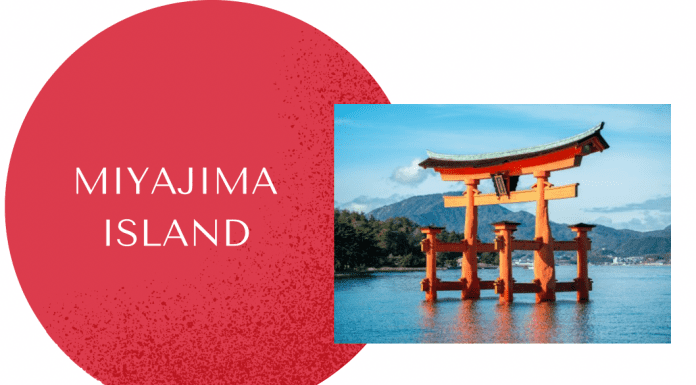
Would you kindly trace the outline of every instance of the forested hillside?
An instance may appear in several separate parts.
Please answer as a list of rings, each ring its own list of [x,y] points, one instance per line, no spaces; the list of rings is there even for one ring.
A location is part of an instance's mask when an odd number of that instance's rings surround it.
[[[420,249],[420,241],[425,238],[420,229],[420,225],[413,221],[404,217],[390,218],[383,221],[355,212],[335,210],[335,252],[334,267],[336,271],[352,271],[359,270],[369,267],[425,267],[425,255]],[[456,261],[463,253],[438,253],[438,266],[456,266]],[[463,238],[463,234],[444,230],[437,238],[444,242],[460,242]],[[493,263],[496,258],[494,253],[483,253],[481,262]]]

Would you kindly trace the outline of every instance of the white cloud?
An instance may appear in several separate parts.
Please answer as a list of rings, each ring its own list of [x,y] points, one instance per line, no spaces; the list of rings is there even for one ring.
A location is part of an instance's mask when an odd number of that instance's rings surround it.
[[[412,186],[416,186],[422,183],[426,179],[429,174],[428,170],[422,168],[418,165],[422,160],[417,158],[412,161],[410,165],[402,167],[395,169],[390,178],[393,181],[400,184]]]
[[[628,216],[610,213],[589,221],[592,223],[599,224],[617,229],[627,229],[639,231],[644,231],[661,230],[670,225],[671,225],[671,213],[665,213],[658,211],[642,211],[644,212],[632,213],[627,213]]]
[[[409,197],[407,196],[396,194],[394,194],[387,198],[376,198],[374,197],[360,196],[351,201],[344,203],[340,203],[334,202],[334,207],[338,209],[358,212],[367,213],[377,208],[401,201]]]
[[[652,199],[637,203],[629,203],[621,206],[609,207],[597,207],[584,209],[585,211],[592,212],[606,213],[621,212],[641,210],[654,210],[667,213],[671,212],[671,196],[667,197]]]

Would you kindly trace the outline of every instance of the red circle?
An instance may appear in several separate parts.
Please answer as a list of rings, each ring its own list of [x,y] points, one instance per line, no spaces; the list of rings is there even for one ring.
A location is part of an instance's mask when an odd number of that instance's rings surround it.
[[[138,14],[103,31],[75,52],[54,74],[37,97],[20,130],[11,158],[6,193],[6,220],[9,245],[17,275],[30,305],[49,335],[73,361],[104,384],[135,384],[320,383],[346,363],[364,346],[333,344],[333,103],[388,103],[388,99],[366,70],[338,44],[314,28],[290,16],[259,6],[226,2],[192,2],[166,6]],[[226,246],[225,223],[233,218],[248,225],[249,238],[242,246]],[[230,222],[230,244],[243,240],[243,228],[239,222]],[[194,220],[211,233],[218,220],[217,246],[194,227]],[[240,179],[231,195],[223,184],[218,195],[216,179],[218,167],[231,187]],[[175,219],[185,240],[166,237]],[[119,221],[138,237],[134,246],[126,246],[133,238],[118,229]],[[129,167],[139,179],[146,169],[138,194]],[[164,246],[144,246],[144,220],[148,221],[148,243]],[[177,194],[172,193],[161,173],[163,168]],[[104,169],[106,194],[97,178]],[[117,168],[120,173],[120,192],[116,191]],[[203,174],[207,174],[207,192],[203,193]],[[77,168],[91,189],[91,195],[78,174]],[[191,193],[187,194],[190,169],[192,177]],[[247,192],[241,189],[246,174]],[[107,247],[107,219],[110,223]]]

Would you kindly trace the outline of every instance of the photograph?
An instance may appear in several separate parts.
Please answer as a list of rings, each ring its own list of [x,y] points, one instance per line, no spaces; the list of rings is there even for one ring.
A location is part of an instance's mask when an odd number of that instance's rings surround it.
[[[337,105],[335,109],[335,200],[334,237],[335,343],[671,343],[671,105]]]

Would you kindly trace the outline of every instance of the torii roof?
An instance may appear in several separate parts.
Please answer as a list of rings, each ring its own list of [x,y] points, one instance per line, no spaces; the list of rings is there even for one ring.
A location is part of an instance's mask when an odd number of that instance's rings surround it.
[[[427,150],[428,158],[419,164],[422,168],[453,169],[488,168],[492,166],[535,158],[538,158],[548,154],[556,153],[569,148],[576,148],[580,150],[581,145],[590,144],[589,152],[578,151],[575,155],[580,157],[597,151],[602,151],[610,146],[599,133],[603,129],[604,121],[598,125],[580,134],[561,140],[552,143],[503,152],[496,152],[474,155],[456,155],[440,154]]]

